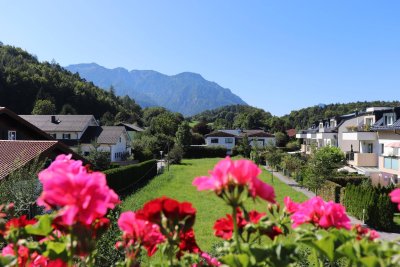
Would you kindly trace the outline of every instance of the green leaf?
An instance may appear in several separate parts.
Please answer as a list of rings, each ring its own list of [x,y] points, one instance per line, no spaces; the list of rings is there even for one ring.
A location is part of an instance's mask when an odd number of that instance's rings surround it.
[[[49,241],[51,242],[47,242],[47,248],[43,255],[48,257],[52,259],[60,258],[65,261],[67,261],[67,255],[68,257],[66,245],[67,244],[59,242],[55,242]]]
[[[38,221],[37,223],[33,225],[29,225],[25,226],[25,230],[26,230],[28,234],[36,235],[41,236],[46,236],[52,232],[53,230],[51,223],[52,223],[52,218],[47,214],[40,216]]]
[[[360,259],[359,261],[364,265],[362,266],[371,267],[378,267],[380,266],[378,258],[374,256],[368,256],[370,257],[365,257]]]
[[[223,261],[222,262],[232,267],[245,267],[250,266],[250,259],[248,255],[244,254],[230,254],[223,256],[221,260]]]
[[[326,235],[326,236],[319,240],[312,242],[313,246],[326,255],[331,262],[334,260],[335,252],[335,248],[334,243],[335,239],[334,237],[330,235]]]

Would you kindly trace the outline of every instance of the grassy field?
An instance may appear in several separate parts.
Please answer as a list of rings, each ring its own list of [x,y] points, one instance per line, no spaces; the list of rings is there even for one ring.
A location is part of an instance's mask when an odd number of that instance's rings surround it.
[[[184,160],[181,165],[175,165],[171,166],[170,171],[154,178],[149,184],[125,199],[122,206],[123,210],[136,210],[142,207],[145,202],[157,197],[166,196],[182,201],[188,201],[192,203],[197,210],[197,216],[194,230],[196,234],[196,238],[200,247],[206,251],[211,250],[212,245],[220,241],[218,238],[214,237],[212,228],[216,220],[231,211],[213,192],[199,192],[192,184],[194,177],[208,174],[208,172],[220,159],[213,159],[204,159]],[[305,201],[306,197],[275,178],[273,183],[277,196],[277,201],[282,203],[284,196],[290,196],[296,201]],[[251,203],[251,208],[255,208],[259,211],[266,211],[266,202],[262,201]],[[263,180],[271,184],[271,175],[264,170],[261,177]]]

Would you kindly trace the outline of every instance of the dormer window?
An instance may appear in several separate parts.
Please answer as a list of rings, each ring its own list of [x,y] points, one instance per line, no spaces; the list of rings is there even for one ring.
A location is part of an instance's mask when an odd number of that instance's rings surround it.
[[[336,127],[336,120],[332,119],[330,122],[330,126],[331,128]]]
[[[395,119],[395,115],[394,113],[390,113],[388,114],[384,114],[384,119],[385,125],[388,125],[389,126],[394,124]]]
[[[16,131],[8,131],[8,140],[16,140]]]
[[[321,122],[320,121],[319,128],[323,128],[323,123]]]

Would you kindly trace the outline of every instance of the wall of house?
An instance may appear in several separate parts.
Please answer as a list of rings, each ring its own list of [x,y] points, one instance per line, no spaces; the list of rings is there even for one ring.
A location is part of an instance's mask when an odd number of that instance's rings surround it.
[[[347,120],[342,123],[338,129],[338,147],[344,152],[349,152],[351,151],[351,147],[353,147],[353,152],[360,151],[359,141],[346,140],[343,140],[343,132],[348,132],[347,128],[346,127],[354,126],[358,126],[364,122],[364,118],[365,117],[361,116],[360,117]]]
[[[234,137],[208,137],[205,139],[207,147],[208,146],[223,146],[227,148],[227,152],[229,155],[235,145],[235,141],[236,142]],[[213,139],[218,139],[218,143],[211,143],[212,138]],[[232,142],[233,143],[226,142],[229,138]]]
[[[16,133],[16,140],[47,140],[47,139],[37,132],[27,127],[23,124],[19,122],[5,114],[0,114],[0,140],[8,140],[8,132],[11,131],[15,131]]]
[[[57,140],[61,140],[64,139],[63,136],[63,134],[70,134],[71,138],[69,139],[74,140],[79,140],[83,134],[83,132],[46,132],[51,135],[55,134],[57,136],[55,137]]]
[[[275,146],[276,142],[275,137],[249,137],[249,142],[252,147],[254,146],[254,141],[252,140],[256,140],[258,148],[259,147],[264,147],[270,144],[274,146]]]
[[[131,151],[130,144],[126,138],[125,135],[121,135],[120,139],[121,141],[122,142],[117,142],[114,146],[113,144],[111,148],[112,156],[112,161],[121,161],[122,159],[123,154],[128,153],[130,156]]]

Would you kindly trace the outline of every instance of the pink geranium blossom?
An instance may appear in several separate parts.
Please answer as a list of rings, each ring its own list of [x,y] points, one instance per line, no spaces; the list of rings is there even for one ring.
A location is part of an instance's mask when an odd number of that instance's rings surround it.
[[[59,155],[53,163],[46,169],[39,173],[39,179],[43,185],[43,191],[37,202],[39,205],[43,205],[48,209],[60,209],[59,214],[64,225],[71,225],[77,222],[87,225],[91,224],[95,219],[103,217],[107,212],[108,209],[113,209],[119,201],[118,197],[114,191],[110,189],[107,185],[106,179],[104,174],[99,172],[90,172],[83,166],[81,161],[72,160],[70,155]]]
[[[149,256],[153,255],[157,249],[157,245],[165,241],[165,238],[160,232],[159,226],[155,224],[148,221],[137,218],[135,212],[129,211],[121,214],[121,215],[118,221],[118,227],[122,230],[123,234],[124,241],[126,246],[137,244],[143,245],[147,250]]]
[[[400,188],[394,190],[388,195],[391,197],[391,201],[395,203],[398,203],[398,208],[400,211]]]
[[[219,194],[231,185],[236,185],[247,186],[250,194],[254,199],[257,195],[261,198],[270,202],[275,203],[275,193],[273,187],[265,183],[258,178],[261,172],[257,165],[252,162],[253,161],[243,159],[234,161],[227,157],[219,162],[218,162],[214,168],[210,173],[210,176],[204,176],[195,178],[192,185],[196,186],[199,191],[204,190],[211,190]]]
[[[298,203],[292,202],[288,196],[285,200],[286,209],[291,213],[292,213],[291,218],[293,221],[293,228],[297,227],[302,224],[307,223],[311,223],[322,228],[326,229],[331,227],[340,228],[350,229],[351,227],[350,220],[345,211],[345,208],[340,204],[335,203],[331,201],[325,202],[321,197],[315,197],[308,200],[302,203]]]

